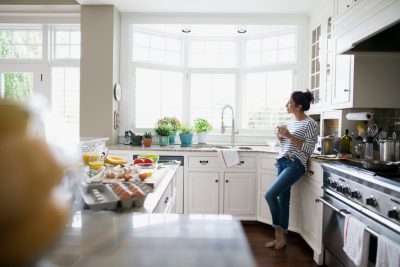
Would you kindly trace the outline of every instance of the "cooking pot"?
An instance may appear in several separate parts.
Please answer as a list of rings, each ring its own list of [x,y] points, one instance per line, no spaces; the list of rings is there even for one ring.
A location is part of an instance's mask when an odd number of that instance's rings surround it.
[[[400,163],[400,161],[396,162],[389,161],[371,160],[367,160],[362,162],[364,168],[368,170],[375,171],[393,171],[397,170]]]
[[[395,144],[394,140],[389,138],[390,139],[382,139],[378,141],[379,143],[380,160],[383,161],[390,161],[395,160]]]

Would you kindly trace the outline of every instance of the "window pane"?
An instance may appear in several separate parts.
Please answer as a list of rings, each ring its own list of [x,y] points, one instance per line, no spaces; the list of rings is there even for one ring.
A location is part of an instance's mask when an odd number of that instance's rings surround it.
[[[243,108],[244,116],[243,127],[250,129],[264,129],[274,127],[281,121],[290,120],[290,116],[286,113],[285,105],[287,102],[293,89],[293,76],[292,71],[275,71],[271,72],[265,72],[246,74],[245,77],[244,100]]]
[[[158,49],[165,49],[165,38],[163,37],[155,36],[151,36],[150,40],[151,44],[151,48]]]
[[[192,40],[190,44],[190,55],[189,59],[190,61],[190,65],[194,67],[232,67],[236,65],[236,41],[204,40]]]
[[[294,47],[295,45],[295,38],[294,34],[289,34],[291,35],[285,35],[279,36],[279,47],[281,48],[290,47]]]
[[[162,50],[151,49],[150,52],[150,61],[153,62],[160,63],[164,63],[165,61],[165,52]]]
[[[133,38],[133,45],[136,46],[149,47],[150,45],[150,37],[148,35],[140,33],[134,33]]]
[[[136,61],[149,61],[150,56],[148,48],[134,47],[133,54],[133,60]]]
[[[256,52],[254,53],[248,53],[246,57],[247,66],[248,65],[252,66],[256,65],[259,65],[261,61],[261,56],[260,52]]]
[[[65,31],[56,31],[56,44],[69,44],[69,32]]]
[[[246,49],[247,53],[252,52],[260,51],[261,49],[261,43],[259,39],[255,39],[257,40],[248,40],[246,43]]]
[[[81,40],[81,33],[78,31],[72,31],[70,34],[70,43],[73,44],[79,44],[80,46]]]
[[[33,89],[33,73],[29,72],[5,72],[7,73],[2,73],[2,77],[1,92],[5,99],[11,99],[19,101],[24,101],[32,95]]]
[[[291,62],[295,61],[295,52],[293,48],[289,49],[283,49],[279,50],[278,54],[279,60],[279,62]]]
[[[25,30],[17,29],[8,29],[0,30],[0,58],[42,58],[42,34],[41,30],[35,29],[31,29],[31,25],[26,27],[30,27],[30,29],[23,29]]]
[[[267,37],[269,38],[264,38],[262,41],[262,46],[263,50],[268,50],[277,49],[277,37]]]
[[[69,45],[56,45],[55,50],[56,54],[55,52],[55,57],[58,58],[69,58]]]
[[[206,119],[212,123],[215,128],[220,127],[221,121],[221,115],[222,107],[227,104],[234,106],[235,102],[235,75],[229,74],[191,74],[190,95],[190,121],[198,117]],[[229,112],[227,112],[226,117],[227,121],[227,125],[229,125],[231,120]]]
[[[262,63],[267,65],[270,64],[276,64],[277,62],[277,60],[278,54],[276,50],[271,50],[273,51],[264,51],[262,54]]]
[[[79,131],[80,89],[80,69],[76,67],[54,67],[51,71],[52,108],[54,112],[64,119],[67,125],[76,136],[79,136]]]
[[[179,40],[170,38],[167,38],[166,48],[167,50],[179,52],[181,49],[181,42]]]
[[[183,80],[182,73],[175,72],[155,70],[137,68],[136,70],[135,83],[135,118],[136,128],[153,128],[159,118],[166,116],[176,117],[180,120],[182,120],[183,105],[183,86],[182,88]]]
[[[80,49],[81,49],[80,45],[71,45],[70,48],[70,58],[80,58]]]

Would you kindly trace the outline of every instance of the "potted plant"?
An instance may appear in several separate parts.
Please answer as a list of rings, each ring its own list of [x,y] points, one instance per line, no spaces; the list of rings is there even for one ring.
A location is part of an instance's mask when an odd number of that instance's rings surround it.
[[[175,142],[176,132],[179,131],[180,126],[181,124],[179,120],[175,117],[165,117],[163,118],[158,120],[157,124],[160,125],[168,125],[172,127],[173,131],[169,138],[169,144],[175,144]]]
[[[146,147],[151,147],[152,141],[152,133],[150,132],[145,132],[143,135],[143,146]]]
[[[184,125],[180,127],[180,132],[179,136],[181,141],[181,147],[191,147],[192,145],[193,129],[187,125]]]
[[[207,143],[207,139],[208,133],[209,132],[213,129],[212,125],[206,120],[201,118],[197,118],[195,119],[194,120],[194,127],[197,134],[198,142],[200,144],[205,144]]]
[[[162,124],[160,125],[158,125],[155,129],[155,131],[159,137],[159,142],[160,146],[168,146],[169,144],[169,136],[172,134],[173,130],[171,126],[170,125]]]

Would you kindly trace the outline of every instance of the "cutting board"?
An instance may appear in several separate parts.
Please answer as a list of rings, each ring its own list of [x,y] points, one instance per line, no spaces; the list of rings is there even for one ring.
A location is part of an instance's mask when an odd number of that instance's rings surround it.
[[[157,187],[157,186],[167,174],[169,170],[169,168],[162,168],[155,170],[151,176],[143,181],[143,183],[147,184],[153,188]]]

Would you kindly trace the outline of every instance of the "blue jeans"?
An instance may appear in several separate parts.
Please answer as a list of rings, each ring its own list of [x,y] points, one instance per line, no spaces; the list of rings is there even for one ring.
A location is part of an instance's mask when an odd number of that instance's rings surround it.
[[[273,222],[272,226],[281,228],[287,233],[289,218],[290,190],[292,185],[305,173],[305,169],[302,163],[297,159],[292,160],[284,157],[277,160],[277,170],[278,175],[272,184],[267,190],[265,194],[265,198],[269,206],[272,217]]]

